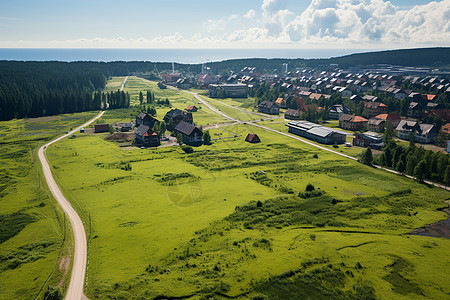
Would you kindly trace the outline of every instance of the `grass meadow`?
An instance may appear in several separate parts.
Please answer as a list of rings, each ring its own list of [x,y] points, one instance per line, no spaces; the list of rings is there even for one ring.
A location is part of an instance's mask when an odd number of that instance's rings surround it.
[[[40,164],[36,157],[38,148],[46,142],[89,119],[97,114],[93,112],[27,119],[0,122],[0,155],[1,159],[0,172],[1,179],[0,188],[0,287],[0,299],[34,299],[43,295],[48,285],[65,287],[70,273],[68,268],[64,281],[65,269],[59,270],[61,258],[70,256],[72,241],[70,223],[66,221],[66,238],[64,242],[64,214],[50,194],[41,172]]]
[[[444,299],[449,297],[448,251],[450,243],[448,239],[407,235],[410,230],[447,218],[442,211],[450,197],[447,191],[417,183],[411,180],[363,165],[266,130],[246,124],[211,129],[212,138],[231,132],[238,137],[214,141],[212,145],[195,147],[193,153],[187,155],[178,147],[146,149],[124,147],[104,139],[109,134],[81,135],[49,147],[47,154],[56,179],[85,220],[91,219],[89,228],[91,237],[86,295],[93,299],[164,299],[168,298],[213,299],[237,298],[244,299],[294,299],[303,298],[328,299]],[[167,97],[174,107],[183,108],[194,101],[191,95],[181,91],[155,89],[156,84],[130,76],[126,88],[130,94],[151,89],[157,97]],[[199,113],[194,113],[194,121],[201,125],[226,122],[204,106]],[[226,114],[247,121],[259,116],[241,112],[204,97]],[[136,108],[126,110],[106,111],[104,120],[127,121]],[[262,142],[258,144],[249,144],[243,141],[247,133],[257,133]],[[262,123],[287,132],[281,119]],[[161,120],[167,108],[159,107],[156,116]],[[340,147],[343,151],[357,151]],[[131,170],[123,167],[131,164]]]

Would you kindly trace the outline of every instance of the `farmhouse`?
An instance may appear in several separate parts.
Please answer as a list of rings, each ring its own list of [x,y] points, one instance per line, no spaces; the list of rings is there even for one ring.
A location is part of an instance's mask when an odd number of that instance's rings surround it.
[[[386,121],[382,119],[372,118],[368,120],[368,127],[369,131],[372,131],[380,133],[380,132],[384,132],[385,126]]]
[[[136,118],[135,126],[138,127],[141,125],[145,125],[151,128],[154,126],[155,122],[159,122],[158,120],[148,114],[144,112],[141,112]]]
[[[258,111],[264,113],[274,115],[278,115],[279,113],[280,106],[277,103],[269,101],[265,100],[267,101],[264,101],[258,105]]]
[[[203,132],[199,128],[192,124],[182,121],[175,127],[175,131],[178,135],[179,132],[182,136],[182,139],[183,143],[190,145],[198,145],[202,144],[202,140]]]
[[[333,105],[329,110],[328,112],[329,118],[334,119],[338,119],[344,114],[349,114],[350,112],[350,110],[346,107],[343,105]]]
[[[291,109],[287,109],[285,113],[285,119],[299,120],[300,118],[300,111],[298,110]]]
[[[341,144],[345,143],[347,133],[334,129],[321,125],[313,123],[306,121],[292,121],[285,125],[289,127],[289,132],[306,138],[320,143],[327,144]]]
[[[383,114],[387,112],[387,106],[384,104],[380,102],[366,102],[364,105],[364,115],[371,117],[381,114]]]
[[[186,111],[191,112],[197,112],[198,108],[196,106],[190,105],[188,107],[187,105]]]
[[[166,114],[163,119],[165,122],[168,130],[174,130],[175,127],[182,121],[192,124],[193,120],[192,113],[183,111],[179,109],[173,109],[166,113]]]
[[[343,114],[339,120],[339,125],[342,129],[351,130],[360,130],[367,124],[368,120],[360,116],[356,116],[347,114]]]
[[[251,143],[257,143],[261,142],[260,139],[257,134],[251,134],[249,133],[246,138],[245,141]]]
[[[247,96],[247,85],[243,84],[211,84],[209,87],[209,96],[212,98],[222,98],[226,97],[233,98],[246,98]]]
[[[95,124],[94,127],[94,133],[110,132],[109,131],[109,124]]]
[[[160,144],[160,136],[156,133],[148,126],[144,125],[140,125],[136,131],[135,134],[136,142],[143,145],[148,146],[159,146]]]
[[[424,143],[432,143],[437,139],[438,131],[434,125],[430,124],[420,124],[414,121],[410,121],[402,120],[398,125],[396,129],[397,135],[400,139],[408,140],[412,137],[415,142]]]

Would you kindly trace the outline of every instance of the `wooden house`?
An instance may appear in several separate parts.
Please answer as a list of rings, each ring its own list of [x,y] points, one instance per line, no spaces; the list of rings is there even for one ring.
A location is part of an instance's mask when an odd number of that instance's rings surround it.
[[[109,131],[109,126],[110,128],[109,124],[95,124],[94,127],[94,133],[110,132]]]
[[[178,124],[182,121],[186,122],[187,123],[193,124],[193,120],[192,113],[183,111],[179,109],[173,109],[168,112],[165,115],[163,120],[165,121],[167,129],[171,131],[173,131]]]
[[[260,139],[257,134],[248,134],[245,140],[246,142],[253,143],[257,143],[261,142]]]
[[[136,131],[135,134],[136,142],[141,145],[153,147],[151,146],[159,146],[160,144],[160,135],[155,132],[148,126],[144,125],[140,125]]]
[[[354,131],[363,129],[363,128],[368,122],[368,120],[360,116],[356,116],[347,114],[343,114],[339,120],[339,127],[348,130],[352,130]]]
[[[138,127],[141,125],[143,125],[153,128],[153,127],[156,121],[158,123],[160,122],[155,118],[151,116],[145,112],[142,112],[136,117],[135,126]]]
[[[298,110],[290,109],[290,108],[286,110],[285,115],[285,119],[298,120],[300,119],[300,111]]]
[[[279,113],[280,106],[277,103],[269,101],[265,100],[267,101],[264,101],[258,105],[258,111],[264,113],[272,115],[278,115]]]
[[[183,143],[190,145],[201,145],[203,141],[202,142],[203,133],[201,129],[190,123],[188,123],[184,121],[180,121],[176,127],[175,128],[175,132],[176,134],[180,133],[182,135],[182,139]]]

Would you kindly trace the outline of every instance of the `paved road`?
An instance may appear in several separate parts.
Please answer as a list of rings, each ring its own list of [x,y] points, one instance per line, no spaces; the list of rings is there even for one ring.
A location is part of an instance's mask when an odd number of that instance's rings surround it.
[[[193,92],[188,92],[195,96],[197,100],[201,102],[213,111],[237,123],[243,123],[254,126],[260,128],[295,139],[307,144],[326,151],[339,155],[346,158],[351,159],[356,161],[357,158],[344,154],[316,144],[314,143],[296,136],[273,129],[268,127],[253,123],[254,121],[248,121],[244,122],[240,120],[231,117],[225,114],[206,101],[201,98],[198,94]],[[402,175],[408,178],[415,180],[413,176],[402,174],[394,170],[390,169],[380,166],[375,165],[376,168],[384,170],[395,174]],[[441,184],[436,183],[426,180],[424,180],[425,183],[450,191],[450,187],[445,186]],[[226,104],[220,103],[243,112],[248,112]]]
[[[51,169],[45,155],[45,151],[48,146],[61,140],[79,131],[79,128],[86,127],[103,115],[104,111],[103,111],[92,119],[84,124],[64,135],[42,146],[38,151],[39,160],[41,161],[43,172],[49,188],[52,194],[66,213],[70,221],[73,230],[74,240],[74,249],[75,247],[72,271],[69,285],[65,299],[74,300],[87,299],[83,294],[87,257],[87,247],[86,236],[82,221],[67,199],[66,199],[56,183],[51,172]]]

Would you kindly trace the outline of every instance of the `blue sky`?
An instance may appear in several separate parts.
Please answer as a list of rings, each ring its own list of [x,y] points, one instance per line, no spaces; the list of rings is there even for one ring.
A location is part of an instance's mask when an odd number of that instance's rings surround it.
[[[300,48],[308,47],[315,48],[395,48],[421,46],[450,46],[450,0],[431,1],[423,0],[231,0],[224,1],[184,0],[130,0],[126,1],[110,0],[39,0],[18,0],[12,1],[0,0],[0,47],[87,48]]]

